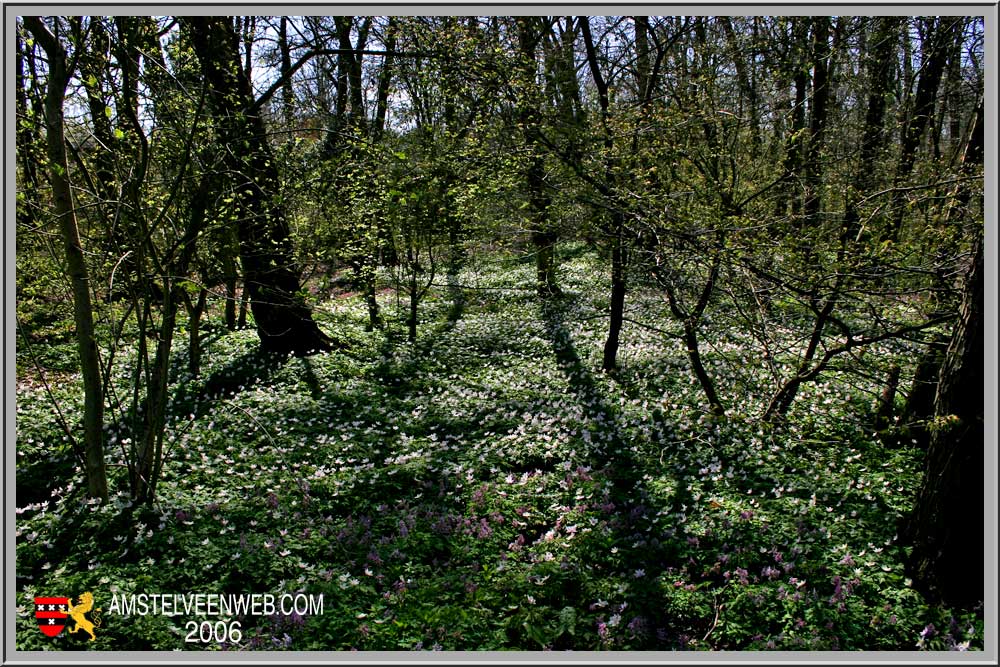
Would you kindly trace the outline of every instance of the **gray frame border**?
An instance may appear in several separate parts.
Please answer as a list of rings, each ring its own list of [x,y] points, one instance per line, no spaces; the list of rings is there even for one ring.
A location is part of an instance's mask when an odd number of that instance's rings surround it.
[[[405,15],[517,14],[532,15],[552,13],[555,9],[580,8],[585,15],[624,14],[634,8],[645,14],[661,9],[672,14],[769,15],[847,14],[852,15],[983,15],[985,23],[985,183],[994,185],[985,187],[985,313],[987,330],[985,403],[986,407],[984,444],[985,650],[979,653],[919,652],[729,652],[707,653],[638,652],[455,652],[423,653],[399,651],[341,652],[243,652],[230,654],[202,651],[23,652],[15,650],[15,558],[16,452],[15,289],[15,224],[4,224],[4,442],[12,445],[4,447],[4,581],[3,664],[22,665],[75,662],[164,665],[196,662],[294,664],[323,662],[404,664],[409,663],[467,662],[494,664],[529,662],[568,664],[651,664],[669,662],[696,664],[737,664],[745,662],[782,662],[820,664],[871,662],[890,664],[998,664],[997,637],[997,220],[997,131],[998,127],[997,88],[997,2],[948,4],[886,0],[880,3],[734,3],[709,0],[703,3],[630,3],[616,6],[599,3],[557,3],[538,5],[527,3],[432,3],[343,4],[195,3],[4,3],[4,147],[4,220],[15,220],[14,99],[14,16],[29,14],[169,14],[192,15],[228,14],[230,9],[279,9],[287,15],[375,13]]]

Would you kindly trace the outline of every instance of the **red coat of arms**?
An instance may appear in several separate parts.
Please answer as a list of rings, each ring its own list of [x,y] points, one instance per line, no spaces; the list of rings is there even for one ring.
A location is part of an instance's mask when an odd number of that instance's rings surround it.
[[[64,629],[68,615],[69,603],[69,597],[35,597],[35,615],[40,630],[49,637],[55,637]]]

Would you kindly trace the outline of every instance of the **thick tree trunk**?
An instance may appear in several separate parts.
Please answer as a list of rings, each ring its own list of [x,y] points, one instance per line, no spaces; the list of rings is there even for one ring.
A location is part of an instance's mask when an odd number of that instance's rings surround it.
[[[47,146],[54,213],[58,223],[63,242],[72,288],[77,345],[84,388],[84,411],[85,469],[89,496],[108,500],[108,492],[103,439],[103,392],[91,297],[90,277],[79,235],[68,168],[65,142],[63,105],[70,74],[67,68],[67,54],[56,36],[36,17],[24,17],[25,26],[47,53],[49,72],[45,103]]]
[[[298,269],[294,260],[289,227],[280,191],[279,175],[262,118],[255,113],[248,113],[254,102],[250,83],[239,62],[238,39],[230,22],[222,17],[184,17],[182,22],[190,31],[193,45],[209,88],[219,137],[225,147],[224,154],[230,173],[242,175],[246,182],[238,184],[240,217],[238,228],[245,289],[248,294],[262,350],[275,353],[304,355],[332,348],[332,341],[319,329],[302,295]]]
[[[933,600],[960,606],[971,606],[984,599],[983,540],[984,464],[984,317],[983,242],[980,234],[976,241],[972,266],[966,278],[959,322],[955,329],[941,370],[935,402],[935,425],[926,459],[924,477],[906,532],[913,549],[907,565],[916,587]]]

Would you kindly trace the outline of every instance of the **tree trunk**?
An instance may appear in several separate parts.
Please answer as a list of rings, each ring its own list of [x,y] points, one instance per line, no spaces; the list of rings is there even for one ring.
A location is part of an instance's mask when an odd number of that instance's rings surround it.
[[[984,483],[984,319],[983,240],[979,230],[975,243],[973,263],[966,278],[959,322],[954,330],[940,375],[935,402],[935,422],[925,464],[924,479],[905,533],[914,547],[907,565],[915,586],[932,600],[963,607],[972,606],[984,599],[983,563],[980,559],[984,550],[983,533],[988,527],[983,523]]]
[[[937,383],[948,342],[947,338],[942,337],[929,343],[926,350],[917,365],[912,384],[901,417],[902,435],[912,441],[906,444],[918,447],[926,450],[929,445],[929,433],[926,423],[933,414]]]
[[[38,209],[41,199],[39,195],[40,188],[38,167],[43,161],[40,155],[40,136],[41,108],[35,93],[37,84],[34,69],[34,46],[28,46],[19,30],[17,36],[15,63],[15,84],[16,112],[19,119],[16,131],[16,153],[21,170],[18,191],[24,195],[18,198],[16,215],[17,223],[24,229],[33,229],[38,222]],[[29,97],[26,80],[30,75],[32,83],[32,93]]]
[[[624,264],[624,252],[620,223],[618,223],[615,236],[612,241],[611,291],[610,306],[609,331],[603,351],[602,369],[609,373],[616,371],[621,328],[623,324],[626,287]]]
[[[978,103],[971,133],[965,149],[959,171],[960,175],[971,179],[982,167],[984,156],[984,99],[980,98]],[[949,222],[954,222],[962,217],[973,218],[973,213],[968,209],[974,189],[969,181],[963,181],[958,185],[953,202],[950,206],[947,218]]]
[[[806,229],[806,233],[803,238],[806,249],[807,264],[811,262],[813,244],[807,239],[820,228],[821,222],[820,218],[823,168],[822,156],[825,140],[825,130],[827,122],[830,86],[830,46],[829,41],[830,21],[829,17],[815,17],[813,21],[812,50],[812,98],[810,114],[810,128],[807,155],[804,168],[805,190],[804,210]]]
[[[783,420],[791,406],[804,379],[808,379],[812,367],[812,363],[821,342],[823,331],[835,306],[835,298],[832,296],[825,301],[822,308],[818,308],[818,303],[814,303],[813,307],[816,317],[811,337],[795,375],[785,382],[773,396],[762,416],[762,420],[766,422],[777,422]],[[838,292],[836,287],[833,292]]]
[[[700,353],[700,349],[697,334],[697,324],[692,320],[686,320],[683,326],[684,333],[683,338],[687,348],[688,355],[692,368],[709,403],[709,411],[716,416],[723,416],[726,412],[716,391],[712,380],[704,366]]]
[[[162,447],[164,435],[170,354],[175,330],[178,294],[176,284],[169,277],[164,280],[164,299],[161,309],[161,325],[156,337],[157,343],[153,364],[149,377],[143,413],[143,422],[135,457],[131,464],[130,486],[133,498],[142,503],[152,502],[155,494],[155,486],[162,464]],[[148,319],[151,302],[147,299],[145,306]]]
[[[894,242],[898,239],[905,215],[904,196],[902,189],[911,174],[915,163],[917,150],[924,132],[935,113],[937,93],[947,59],[954,17],[927,18],[925,40],[921,50],[922,61],[916,94],[913,99],[912,112],[903,130],[900,155],[896,170],[895,181],[896,189],[892,197],[893,211],[892,223],[888,232],[888,238]]]
[[[247,319],[249,308],[249,304],[250,300],[249,293],[244,283],[241,293],[239,313],[237,323],[237,329],[241,330],[247,328]]]
[[[201,348],[200,333],[201,319],[206,309],[208,290],[203,287],[198,290],[198,296],[196,300],[192,300],[189,294],[185,293],[185,305],[189,318],[188,328],[189,332],[189,356],[188,365],[190,374],[197,378],[200,374]]]
[[[384,37],[386,54],[384,58],[378,81],[376,100],[376,112],[372,135],[373,142],[377,143],[381,140],[385,127],[390,87],[393,76],[393,64],[397,34],[397,26],[395,18],[389,16]]]
[[[619,209],[612,214],[612,219],[606,230],[611,241],[611,284],[609,330],[603,351],[602,368],[606,373],[613,373],[617,368],[617,357],[621,329],[623,324],[626,289],[624,235],[625,220],[623,212]],[[588,17],[581,17],[581,30],[584,40],[588,65],[598,94],[598,99],[601,112],[601,123],[604,151],[604,196],[613,199],[615,179],[614,159],[611,154],[614,147],[613,133],[610,124],[610,100],[608,83],[600,69]]]
[[[365,282],[365,291],[366,303],[369,317],[369,321],[366,329],[369,331],[382,328],[382,321],[377,296],[374,271],[370,271],[371,275],[366,277]]]
[[[90,289],[90,277],[80,239],[69,176],[64,133],[63,107],[66,89],[70,76],[67,66],[67,54],[59,40],[38,17],[24,17],[25,26],[47,53],[49,72],[45,104],[47,147],[54,212],[63,241],[72,288],[77,345],[84,387],[84,411],[85,469],[89,496],[108,500],[108,492],[103,439],[103,392]]]
[[[244,272],[244,289],[248,292],[262,351],[283,354],[305,355],[333,348],[332,341],[319,329],[302,295],[299,272],[294,260],[291,238],[274,155],[268,141],[263,119],[257,114],[247,112],[254,103],[250,83],[239,62],[238,37],[228,19],[217,17],[184,17],[181,22],[190,30],[193,45],[209,88],[218,136],[226,148],[223,152],[229,171],[246,179],[237,189],[242,195],[237,202],[241,213],[238,226],[241,258]]]
[[[237,297],[236,295],[238,279],[236,273],[235,262],[233,258],[223,259],[224,271],[224,280],[226,299],[224,311],[226,326],[229,331],[235,331],[237,328]]]
[[[891,81],[900,23],[897,17],[876,17],[869,19],[873,23],[869,37],[869,50],[865,55],[866,69],[871,82],[869,92],[859,164],[852,183],[844,216],[843,244],[856,240],[861,231],[859,224],[858,202],[866,190],[871,187],[873,177],[876,173],[877,158],[885,143],[885,122],[886,100],[891,91]]]
[[[538,107],[541,102],[541,96],[536,79],[537,63],[536,50],[541,37],[537,20],[533,17],[517,17],[518,47],[520,51],[518,114],[527,151],[525,178],[527,187],[530,236],[535,255],[537,291],[542,298],[558,295],[560,291],[555,280],[554,253],[555,233],[551,230],[548,215],[550,200],[545,191],[544,174],[544,164],[539,137],[541,118]]]
[[[534,246],[536,255],[536,281],[539,294],[544,298],[561,295],[561,291],[556,280],[555,257],[556,234],[550,231],[532,230],[532,242]]]
[[[411,344],[415,344],[417,337],[419,294],[417,280],[417,269],[411,258],[409,265],[410,276],[409,277],[409,310],[407,319],[408,341]]]
[[[291,78],[288,74],[291,69],[291,57],[287,31],[288,17],[282,16],[279,23],[278,44],[280,59],[280,72],[285,81],[282,87],[282,110],[286,128],[292,129],[294,121],[294,92]]]
[[[783,182],[783,187],[786,191],[785,197],[779,199],[776,212],[778,216],[791,215],[793,220],[797,225],[802,203],[800,194],[801,186],[799,182],[804,158],[804,151],[806,90],[808,82],[808,71],[806,57],[808,46],[808,26],[805,18],[795,17],[792,21],[791,69],[795,95],[791,110],[792,124],[786,137]]]
[[[886,382],[877,404],[874,427],[884,443],[889,441],[888,429],[892,426],[894,420],[895,406],[895,401],[901,369],[898,364],[893,364],[889,371]]]
[[[749,118],[751,138],[751,154],[756,157],[760,147],[760,128],[758,114],[757,92],[751,75],[753,64],[751,60],[741,48],[730,17],[720,17],[720,21],[725,33],[727,45],[732,54],[740,90],[740,105],[738,110],[739,116]],[[742,107],[744,99],[746,100],[746,108]]]

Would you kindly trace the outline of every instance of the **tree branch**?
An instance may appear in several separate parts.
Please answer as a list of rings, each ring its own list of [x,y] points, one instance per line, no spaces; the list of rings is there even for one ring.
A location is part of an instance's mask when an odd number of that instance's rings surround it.
[[[314,57],[325,55],[348,55],[359,57],[367,55],[389,57],[434,57],[433,54],[414,52],[401,52],[389,50],[365,50],[343,49],[315,49],[308,52],[300,58],[286,71],[265,91],[260,95],[245,112],[252,115],[261,109],[280,88],[287,83],[296,72]]]

